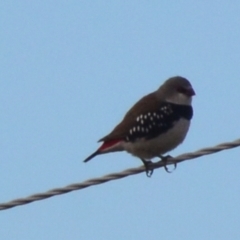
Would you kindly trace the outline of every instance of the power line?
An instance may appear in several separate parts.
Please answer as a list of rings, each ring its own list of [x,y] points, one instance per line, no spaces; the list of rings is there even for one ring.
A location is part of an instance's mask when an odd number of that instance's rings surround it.
[[[110,181],[119,179],[144,172],[145,172],[145,166],[135,168],[131,168],[121,172],[109,174],[98,178],[93,178],[80,183],[72,184],[61,188],[57,188],[41,193],[34,194],[25,198],[21,198],[17,199],[4,203],[0,203],[0,210],[5,210],[14,207],[27,204],[32,202],[46,199],[55,196],[82,189],[95,185],[101,184]],[[206,155],[215,153],[220,151],[238,147],[240,146],[240,139],[239,139],[232,142],[228,142],[217,145],[213,147],[205,148],[199,150],[195,152],[187,153],[178,156],[169,160],[167,164],[170,165],[170,164],[179,163],[188,160],[200,157]],[[151,169],[155,169],[163,167],[164,165],[160,160],[159,162],[153,163],[150,167]]]

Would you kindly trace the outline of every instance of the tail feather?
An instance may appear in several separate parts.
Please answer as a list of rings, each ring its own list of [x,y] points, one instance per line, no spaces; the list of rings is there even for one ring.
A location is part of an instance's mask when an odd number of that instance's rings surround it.
[[[96,151],[86,158],[83,162],[87,162],[91,160],[91,159],[100,154],[102,153],[98,150]]]
[[[96,156],[102,154],[109,152],[118,151],[122,150],[121,147],[116,147],[116,149],[114,149],[114,146],[122,140],[112,140],[110,141],[104,142],[100,147],[99,149],[98,149],[84,160],[83,162],[87,162],[89,161]]]

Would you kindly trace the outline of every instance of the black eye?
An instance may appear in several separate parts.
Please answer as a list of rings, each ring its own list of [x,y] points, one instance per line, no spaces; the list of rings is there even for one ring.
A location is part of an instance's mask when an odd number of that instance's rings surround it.
[[[195,92],[191,86],[189,87],[178,87],[177,90],[178,92],[190,97],[196,94],[195,93]]]
[[[187,95],[188,91],[189,90],[183,87],[178,87],[177,90],[178,92],[183,94]]]

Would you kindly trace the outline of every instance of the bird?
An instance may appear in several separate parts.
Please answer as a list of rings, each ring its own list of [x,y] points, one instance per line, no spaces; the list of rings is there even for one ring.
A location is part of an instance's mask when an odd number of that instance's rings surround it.
[[[166,80],[157,90],[146,95],[133,105],[125,115],[120,123],[108,134],[99,140],[102,144],[99,148],[83,161],[87,162],[98,155],[112,152],[125,151],[140,159],[143,163],[145,167],[148,178],[152,175],[153,171],[149,169],[153,158],[158,157],[162,160],[166,171],[168,171],[166,167],[167,161],[170,155],[165,156],[163,155],[174,149],[183,142],[188,132],[193,115],[192,98],[195,94],[195,92],[190,82],[186,78],[179,76],[175,76]]]

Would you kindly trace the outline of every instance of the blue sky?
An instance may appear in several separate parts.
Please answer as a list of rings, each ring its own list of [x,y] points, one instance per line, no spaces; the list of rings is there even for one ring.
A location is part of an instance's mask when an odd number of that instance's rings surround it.
[[[190,80],[197,94],[193,101],[194,115],[190,131],[184,144],[172,152],[173,156],[239,138],[239,123],[240,111],[239,107],[240,71],[239,65],[240,55],[240,1],[235,1],[125,1],[21,1],[0,1],[1,52],[0,59],[0,108],[1,112],[0,137],[0,202],[4,202],[17,198],[78,182],[91,178],[141,165],[139,160],[125,153],[102,155],[85,165],[81,161],[98,147],[97,140],[109,132],[122,118],[125,112],[142,96],[158,88],[166,78],[176,75],[182,75]],[[0,235],[2,240],[17,239],[56,239],[60,240],[71,239],[148,239],[152,240],[159,239],[168,240],[187,239],[240,239],[240,212],[239,149],[237,148],[180,164],[172,174],[168,174],[162,169],[156,170],[150,179],[143,174],[112,182],[0,212]]]

